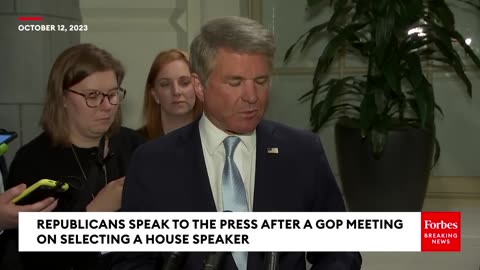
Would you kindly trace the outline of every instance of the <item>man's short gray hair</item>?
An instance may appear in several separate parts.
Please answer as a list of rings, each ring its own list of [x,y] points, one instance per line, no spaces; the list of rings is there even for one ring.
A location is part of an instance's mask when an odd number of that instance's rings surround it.
[[[202,84],[206,85],[208,77],[214,66],[216,53],[219,48],[226,48],[238,53],[257,54],[262,54],[268,57],[271,67],[275,50],[272,32],[261,24],[251,19],[239,17],[224,17],[211,20],[202,27],[200,33],[192,42],[190,48],[190,63],[191,71],[197,74]]]

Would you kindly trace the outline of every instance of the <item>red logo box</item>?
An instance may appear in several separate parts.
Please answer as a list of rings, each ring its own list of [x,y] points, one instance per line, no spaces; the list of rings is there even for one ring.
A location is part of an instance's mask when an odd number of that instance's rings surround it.
[[[421,252],[435,252],[444,251],[457,252],[461,251],[461,212],[422,212],[421,215],[421,240]]]

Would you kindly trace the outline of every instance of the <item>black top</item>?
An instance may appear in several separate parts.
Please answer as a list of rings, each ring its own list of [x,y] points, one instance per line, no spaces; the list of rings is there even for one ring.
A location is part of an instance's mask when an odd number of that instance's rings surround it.
[[[3,182],[2,184],[5,186],[6,181],[7,177],[7,168],[5,159],[3,155],[1,156],[0,157],[0,172],[2,176]]]
[[[117,133],[109,137],[109,153],[103,159],[102,147],[84,148],[60,146],[53,146],[49,136],[43,133],[21,148],[17,153],[11,165],[7,183],[7,188],[23,183],[30,185],[41,179],[45,178],[69,183],[70,187],[68,191],[60,197],[56,211],[83,211],[96,194],[109,182],[125,176],[129,161],[134,151],[144,140],[136,131],[126,128],[121,128]],[[75,269],[104,269],[96,266],[99,262],[99,254],[95,253],[21,253],[21,259],[25,269]],[[17,235],[16,229],[5,233],[11,235]],[[102,167],[105,165],[106,176]],[[77,155],[80,165],[78,164],[75,154]],[[89,180],[85,180],[84,173]]]

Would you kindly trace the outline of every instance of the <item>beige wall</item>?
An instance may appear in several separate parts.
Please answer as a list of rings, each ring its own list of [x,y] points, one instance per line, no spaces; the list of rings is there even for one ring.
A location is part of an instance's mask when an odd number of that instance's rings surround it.
[[[64,49],[80,42],[80,32],[18,32],[18,16],[27,15],[41,15],[44,19],[39,22],[27,22],[22,24],[30,24],[57,25],[78,24],[81,19],[77,0],[0,0],[0,7],[0,128],[19,132],[19,138],[12,142],[6,155],[7,161],[11,161],[17,150],[20,146],[28,142],[40,133],[39,120],[43,105],[45,90],[49,72],[54,60]]]
[[[144,83],[152,60],[160,50],[175,47],[185,50],[203,22],[211,18],[220,16],[246,14],[248,8],[247,1],[239,0],[143,0],[139,1],[123,0],[0,0],[0,57],[2,64],[0,68],[0,128],[17,131],[20,138],[9,144],[10,148],[5,157],[10,163],[19,147],[36,137],[41,131],[38,123],[42,109],[47,78],[53,62],[60,52],[68,47],[81,42],[91,42],[107,49],[117,56],[126,65],[127,73],[123,86],[128,90],[124,113],[124,125],[137,129],[141,124],[141,115]],[[17,17],[23,15],[42,15],[43,21],[37,22],[28,22],[28,24],[86,24],[89,28],[87,32],[19,32]]]
[[[144,85],[151,63],[158,52],[169,48],[179,48],[187,51],[190,42],[198,32],[202,23],[214,17],[245,14],[247,10],[246,1],[237,0],[233,1],[215,0],[145,0],[141,1],[121,0],[80,0],[80,8],[84,24],[89,25],[89,31],[81,33],[81,42],[91,42],[103,47],[110,51],[123,62],[127,69],[127,74],[123,85],[127,90],[127,99],[123,108],[124,124],[129,127],[138,128],[141,124],[141,114],[143,98]]]

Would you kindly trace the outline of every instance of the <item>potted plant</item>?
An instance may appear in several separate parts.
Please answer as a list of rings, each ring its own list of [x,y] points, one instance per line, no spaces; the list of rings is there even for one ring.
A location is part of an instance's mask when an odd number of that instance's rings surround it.
[[[314,42],[316,34],[328,32],[332,35],[320,56],[313,75],[312,88],[299,99],[310,102],[310,123],[315,133],[331,121],[335,121],[335,138],[340,177],[348,206],[353,211],[421,211],[432,165],[436,163],[440,154],[440,147],[435,134],[435,114],[444,115],[435,101],[434,88],[425,73],[425,66],[434,62],[453,69],[465,85],[467,94],[472,97],[472,85],[464,70],[464,64],[456,48],[462,48],[467,56],[480,68],[480,61],[463,37],[455,28],[454,15],[444,0],[330,0],[333,13],[328,21],[315,26],[301,36],[285,53],[285,62],[292,57],[294,49],[298,48],[302,51]],[[364,75],[325,80],[325,76],[334,59],[343,54],[354,54],[367,60],[368,65]],[[308,10],[314,10],[324,0],[308,0]]]

